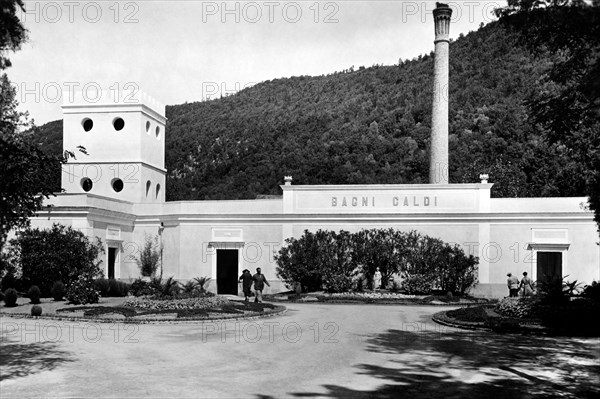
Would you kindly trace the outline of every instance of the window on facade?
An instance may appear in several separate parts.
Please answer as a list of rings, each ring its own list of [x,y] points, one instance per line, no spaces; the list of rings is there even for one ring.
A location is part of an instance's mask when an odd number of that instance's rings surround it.
[[[120,192],[123,190],[124,186],[124,184],[122,180],[118,178],[114,178],[111,183],[112,187],[115,192]]]
[[[125,124],[124,120],[122,118],[118,117],[113,120],[113,126],[117,132],[123,129]]]
[[[85,177],[81,179],[80,183],[82,188],[85,192],[89,192],[92,188],[93,187],[93,183],[91,179],[87,177]]]
[[[89,118],[84,118],[81,123],[83,128],[85,132],[89,132],[93,127],[93,121]]]

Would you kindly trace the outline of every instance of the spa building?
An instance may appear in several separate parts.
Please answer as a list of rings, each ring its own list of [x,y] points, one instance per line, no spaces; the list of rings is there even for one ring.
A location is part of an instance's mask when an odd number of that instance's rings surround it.
[[[267,199],[165,202],[165,143],[166,127],[165,106],[141,92],[115,100],[113,93],[107,92],[92,103],[81,94],[64,105],[63,149],[72,150],[81,145],[89,155],[79,155],[63,166],[62,187],[67,191],[45,201],[48,206],[31,221],[33,227],[50,227],[54,222],[69,225],[92,237],[100,237],[105,247],[101,266],[106,277],[129,280],[141,276],[136,262],[146,236],[155,237],[162,246],[162,274],[183,281],[202,276],[212,277],[209,290],[224,294],[239,294],[237,280],[243,269],[261,267],[271,285],[267,292],[280,292],[288,289],[276,276],[274,255],[289,237],[300,237],[306,229],[313,231],[320,229],[356,231],[374,228],[392,228],[405,231],[414,230],[462,246],[465,252],[479,257],[478,282],[473,294],[491,297],[507,296],[506,275],[509,271],[519,276],[526,270],[535,281],[541,274],[569,275],[568,279],[588,283],[600,279],[600,240],[592,212],[586,208],[587,198],[491,198],[486,174],[473,184],[449,184],[448,179],[448,101],[434,101],[433,108],[430,184],[404,185],[295,185],[291,176],[282,176],[281,197]],[[436,90],[448,82],[448,37],[451,9],[439,3],[435,11],[435,65],[434,78]]]

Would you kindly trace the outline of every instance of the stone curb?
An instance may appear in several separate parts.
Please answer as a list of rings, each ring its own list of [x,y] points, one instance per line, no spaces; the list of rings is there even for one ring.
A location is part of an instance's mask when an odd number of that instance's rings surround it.
[[[72,321],[107,323],[142,324],[201,324],[211,322],[229,320],[238,321],[259,319],[281,315],[287,312],[286,306],[276,305],[279,309],[274,309],[271,311],[260,314],[255,314],[244,317],[238,315],[229,317],[224,316],[209,318],[192,318],[178,319],[150,318],[142,319],[120,318],[99,318],[87,317],[50,315],[34,316],[23,313],[4,313],[0,312],[0,317],[35,319],[66,321]]]
[[[313,304],[317,305],[330,304],[336,305],[340,304],[367,305],[385,305],[408,306],[421,306],[444,307],[450,306],[455,307],[467,307],[485,305],[490,303],[431,303],[409,302],[380,301],[373,301],[371,302],[355,300],[339,300],[317,301],[291,301],[273,300],[273,303],[307,304]]]
[[[488,331],[489,332],[493,330],[485,327],[482,322],[458,322],[451,318],[446,315],[447,311],[443,311],[436,313],[432,316],[432,320],[437,323],[443,325],[456,328],[472,330]]]

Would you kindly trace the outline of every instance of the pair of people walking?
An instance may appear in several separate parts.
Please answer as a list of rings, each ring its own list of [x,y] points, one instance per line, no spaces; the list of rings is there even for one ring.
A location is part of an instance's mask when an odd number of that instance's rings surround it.
[[[270,287],[270,285],[265,276],[261,272],[261,268],[256,268],[256,274],[251,275],[249,269],[244,269],[242,274],[239,279],[240,283],[241,281],[246,303],[251,295],[252,282],[254,283],[255,297],[255,302],[262,303],[262,293],[265,284]]]
[[[518,297],[519,290],[522,290],[522,296],[526,297],[533,295],[533,282],[528,276],[528,272],[523,272],[523,277],[520,282],[518,276],[514,276],[510,273],[507,274],[507,284],[509,291],[509,297]]]

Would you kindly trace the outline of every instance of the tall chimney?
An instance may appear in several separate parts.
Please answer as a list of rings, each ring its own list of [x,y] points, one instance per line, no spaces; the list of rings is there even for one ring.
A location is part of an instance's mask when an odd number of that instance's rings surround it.
[[[431,151],[429,176],[430,184],[448,184],[448,98],[449,52],[449,31],[452,12],[451,8],[446,4],[440,3],[436,3],[436,7],[433,11],[435,30],[434,80],[431,136]]]

